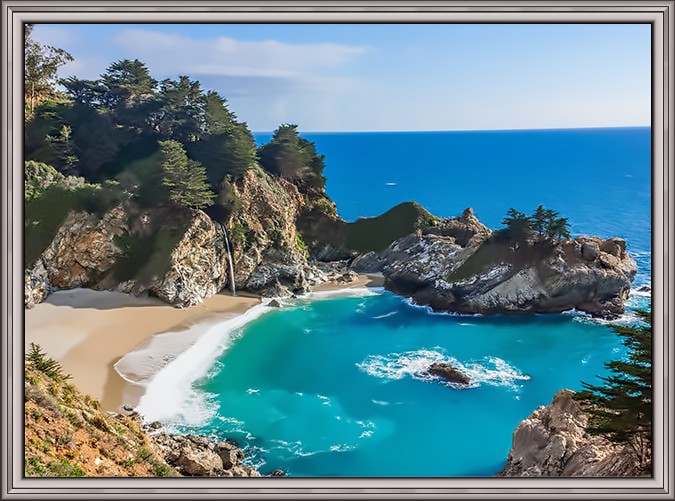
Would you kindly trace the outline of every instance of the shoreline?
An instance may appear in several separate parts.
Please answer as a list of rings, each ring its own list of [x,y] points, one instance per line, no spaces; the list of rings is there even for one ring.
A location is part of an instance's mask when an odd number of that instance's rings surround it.
[[[31,342],[39,344],[47,355],[60,363],[64,371],[72,376],[72,382],[80,391],[100,401],[103,409],[116,412],[125,404],[135,407],[145,391],[145,385],[165,366],[190,348],[213,326],[233,320],[245,314],[257,305],[263,304],[262,298],[245,292],[234,296],[222,292],[208,298],[198,305],[182,309],[176,308],[156,298],[140,298],[119,292],[74,289],[54,292],[43,302],[25,311],[24,343],[26,351]],[[324,283],[312,288],[312,293],[322,293],[367,287],[380,287],[384,279],[377,274],[359,276],[355,281],[343,284]]]

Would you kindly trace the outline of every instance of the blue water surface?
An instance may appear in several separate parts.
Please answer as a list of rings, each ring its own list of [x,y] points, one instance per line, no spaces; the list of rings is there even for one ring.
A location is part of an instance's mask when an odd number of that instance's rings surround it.
[[[573,314],[481,317],[431,314],[390,293],[381,291],[373,295],[297,301],[265,314],[239,331],[237,341],[219,357],[207,375],[192,385],[213,411],[211,418],[195,427],[177,421],[168,423],[180,430],[237,439],[264,474],[280,468],[292,476],[482,476],[495,474],[504,465],[515,426],[540,405],[546,405],[560,388],[581,389],[581,381],[599,383],[595,376],[607,374],[603,363],[626,355],[618,336],[606,325]],[[649,128],[571,130],[402,133],[326,133],[305,135],[326,158],[327,193],[337,202],[338,212],[347,220],[380,214],[400,202],[413,199],[437,215],[451,217],[472,206],[479,220],[496,230],[509,206],[530,213],[541,203],[569,218],[573,234],[624,237],[640,268],[634,286],[651,285],[651,137]],[[457,389],[422,375],[422,369],[435,361],[449,361],[463,369],[475,380],[472,388]],[[630,308],[648,306],[650,297],[632,294]],[[270,134],[257,134],[258,142],[269,140]]]

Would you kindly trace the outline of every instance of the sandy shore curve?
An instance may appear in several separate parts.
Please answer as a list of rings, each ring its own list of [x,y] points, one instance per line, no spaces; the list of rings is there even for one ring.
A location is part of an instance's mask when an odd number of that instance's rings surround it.
[[[60,362],[65,372],[72,375],[72,381],[80,391],[100,401],[104,409],[117,412],[123,404],[135,405],[143,394],[144,385],[133,383],[145,381],[178,354],[190,347],[209,327],[243,314],[262,302],[259,297],[243,293],[236,296],[223,292],[208,298],[201,304],[182,309],[172,307],[156,298],[140,298],[118,292],[74,289],[52,293],[43,303],[25,311],[24,341],[26,349],[33,343],[39,344],[47,355]],[[346,284],[323,284],[313,290],[320,291],[382,285],[382,277],[377,275],[360,275],[356,281]],[[132,377],[122,378],[114,366],[120,362],[123,373]]]

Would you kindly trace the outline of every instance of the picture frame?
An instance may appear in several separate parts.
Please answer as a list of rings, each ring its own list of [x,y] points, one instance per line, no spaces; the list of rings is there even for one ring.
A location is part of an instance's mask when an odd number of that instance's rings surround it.
[[[8,499],[42,499],[51,498],[88,499],[94,496],[104,499],[130,498],[169,499],[244,498],[260,499],[335,498],[351,497],[374,499],[464,498],[489,499],[526,497],[560,499],[577,496],[594,499],[641,498],[674,499],[673,427],[674,320],[673,311],[674,262],[673,257],[674,186],[673,147],[673,45],[674,3],[662,0],[646,3],[636,1],[484,1],[414,0],[333,1],[302,0],[266,2],[261,0],[218,1],[214,0],[141,1],[111,0],[84,2],[76,0],[35,1],[31,0],[2,0],[2,333],[2,497]],[[24,478],[23,473],[23,251],[22,141],[23,119],[23,23],[141,23],[173,22],[190,23],[327,23],[649,23],[652,27],[652,180],[652,225],[654,372],[654,413],[653,474],[651,478],[238,478]]]

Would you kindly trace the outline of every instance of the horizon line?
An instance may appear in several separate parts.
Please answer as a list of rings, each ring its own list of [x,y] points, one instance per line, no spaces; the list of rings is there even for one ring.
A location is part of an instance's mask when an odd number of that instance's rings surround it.
[[[546,131],[604,129],[648,128],[652,128],[651,123],[647,125],[591,126],[571,127],[544,127],[538,128],[534,127],[512,128],[484,129],[410,129],[406,130],[402,129],[388,129],[352,130],[309,130],[299,129],[298,133],[307,133],[311,134],[326,133],[404,133],[420,132],[424,133],[445,132],[499,132],[522,131]],[[275,130],[252,130],[251,132],[255,134],[269,133],[273,133]]]

